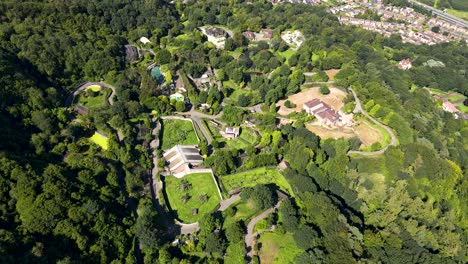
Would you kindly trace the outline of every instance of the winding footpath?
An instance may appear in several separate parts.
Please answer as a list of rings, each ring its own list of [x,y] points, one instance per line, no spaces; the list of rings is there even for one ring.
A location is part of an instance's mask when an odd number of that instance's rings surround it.
[[[356,113],[360,113],[367,117],[369,119],[374,123],[383,128],[388,132],[391,138],[391,142],[386,146],[380,150],[372,152],[356,151],[348,151],[347,155],[353,154],[357,154],[365,156],[371,156],[380,155],[384,153],[390,145],[391,146],[395,146],[397,143],[397,139],[391,128],[387,126],[382,124],[378,121],[372,117],[363,109],[360,101],[355,92],[352,88],[348,88],[352,93],[354,97],[356,104],[355,108],[353,112]]]
[[[253,232],[255,225],[261,220],[266,218],[267,217],[277,209],[281,204],[283,200],[284,199],[280,199],[275,206],[264,211],[260,214],[255,217],[248,223],[247,228],[247,233],[245,236],[245,242],[247,250],[247,257],[250,264],[253,254],[253,250],[255,242],[255,237],[257,233]]]

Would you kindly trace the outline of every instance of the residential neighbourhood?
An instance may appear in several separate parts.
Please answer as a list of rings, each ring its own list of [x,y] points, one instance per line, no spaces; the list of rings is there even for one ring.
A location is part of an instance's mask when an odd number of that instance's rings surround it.
[[[463,40],[468,41],[468,28],[456,23],[444,20],[438,17],[429,17],[417,12],[412,8],[408,7],[404,8],[383,4],[383,0],[370,1],[342,0],[335,6],[328,8],[328,12],[337,15],[340,22],[346,25],[356,25],[368,30],[376,32],[388,37],[394,34],[400,35],[403,42],[411,43],[419,45],[422,44],[433,45],[437,43],[446,42],[453,40]],[[311,0],[271,0],[275,4],[285,2],[295,3],[318,4],[329,3],[329,1]],[[370,11],[375,12],[381,18],[377,21],[359,18],[357,17]]]

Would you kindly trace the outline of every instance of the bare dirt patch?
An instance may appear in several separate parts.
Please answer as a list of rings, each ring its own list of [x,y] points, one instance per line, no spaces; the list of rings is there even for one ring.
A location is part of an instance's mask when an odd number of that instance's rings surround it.
[[[279,107],[278,114],[286,116],[290,113],[295,112],[301,112],[303,108],[303,104],[307,102],[316,98],[320,99],[331,106],[331,107],[337,111],[339,111],[343,105],[343,100],[346,96],[345,92],[339,89],[332,87],[330,89],[330,94],[326,95],[322,95],[319,90],[319,87],[315,87],[300,92],[296,94],[290,96],[286,98],[297,106],[294,108],[288,108],[283,105],[286,100],[281,100],[275,105]]]
[[[262,263],[274,263],[277,253],[280,249],[279,245],[271,241],[267,241],[262,244],[262,247],[258,253],[260,260],[261,258]]]
[[[384,137],[379,130],[371,126],[368,122],[364,120],[359,120],[353,128],[346,127],[340,128],[330,128],[320,125],[317,121],[306,124],[306,128],[310,131],[324,139],[333,138],[333,139],[344,138],[348,139],[353,137],[357,137],[361,140],[363,148],[368,147],[377,142],[384,142]]]
[[[358,136],[362,143],[363,147],[371,146],[373,144],[377,142],[383,142],[384,138],[380,131],[377,129],[371,126],[367,121],[363,120],[359,121],[357,126],[355,126],[355,132],[357,136]]]
[[[327,128],[322,126],[316,122],[314,122],[306,124],[306,128],[323,139],[334,138],[332,139],[344,138],[348,139],[356,136],[352,129],[350,128]]]
[[[329,79],[329,81],[334,81],[334,78],[336,74],[341,70],[339,69],[329,69],[331,70],[327,70],[323,71],[325,72]]]

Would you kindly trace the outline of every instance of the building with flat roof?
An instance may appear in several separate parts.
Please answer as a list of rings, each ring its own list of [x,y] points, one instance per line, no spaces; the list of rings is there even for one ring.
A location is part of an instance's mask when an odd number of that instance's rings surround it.
[[[198,149],[196,146],[186,145],[177,145],[167,150],[166,150],[163,156],[166,162],[170,172],[176,177],[180,178],[190,173],[192,166],[197,166],[203,162],[203,158],[200,154]]]
[[[240,134],[240,128],[238,127],[226,127],[224,130],[220,131],[221,135],[225,138],[230,139],[237,138]]]

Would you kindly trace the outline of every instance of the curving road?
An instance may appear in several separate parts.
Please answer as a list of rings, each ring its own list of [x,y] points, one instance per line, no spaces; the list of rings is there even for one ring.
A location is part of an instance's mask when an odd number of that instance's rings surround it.
[[[219,209],[217,210],[221,212],[223,212],[224,211],[232,205],[232,204],[241,199],[240,194],[237,194],[230,197],[231,198],[221,200]]]
[[[352,88],[348,88],[352,93],[354,97],[356,104],[355,108],[353,112],[356,113],[361,113],[369,119],[374,123],[383,128],[388,132],[391,138],[391,142],[386,146],[382,149],[377,151],[372,152],[356,151],[348,151],[347,155],[353,154],[357,154],[367,156],[371,156],[383,154],[387,149],[390,146],[395,146],[397,143],[397,139],[392,130],[392,129],[387,126],[382,124],[378,121],[372,117],[363,109],[360,101],[355,92]]]
[[[245,242],[247,249],[247,257],[249,261],[252,259],[253,253],[253,249],[255,242],[255,235],[253,231],[256,224],[261,220],[266,218],[267,217],[277,209],[281,204],[283,200],[284,199],[280,199],[275,206],[264,211],[260,214],[255,217],[248,223],[247,228],[247,233],[245,236]]]

